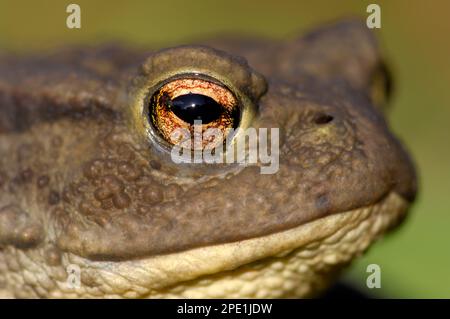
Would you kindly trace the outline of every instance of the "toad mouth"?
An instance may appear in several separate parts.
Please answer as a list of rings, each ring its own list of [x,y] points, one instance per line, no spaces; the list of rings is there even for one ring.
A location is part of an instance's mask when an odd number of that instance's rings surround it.
[[[296,296],[308,297],[321,291],[327,287],[326,282],[338,274],[338,265],[345,266],[354,257],[363,253],[374,239],[399,223],[405,215],[409,202],[395,192],[392,192],[378,202],[372,205],[326,216],[291,229],[269,235],[236,242],[197,248],[175,253],[119,262],[103,261],[92,261],[67,253],[66,262],[78,264],[87,278],[95,277],[100,284],[95,288],[102,291],[103,295],[114,297],[145,297],[159,298],[168,297],[180,298],[231,297],[243,297],[270,298]],[[77,294],[90,294],[89,288],[85,289],[82,285]]]

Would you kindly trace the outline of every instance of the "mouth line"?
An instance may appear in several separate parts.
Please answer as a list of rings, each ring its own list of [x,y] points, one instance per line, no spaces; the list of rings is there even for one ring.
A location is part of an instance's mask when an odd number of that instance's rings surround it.
[[[122,285],[128,290],[138,285],[143,295],[151,295],[163,290],[183,284],[188,286],[201,278],[216,277],[227,274],[239,273],[239,268],[270,259],[279,259],[304,250],[314,250],[316,246],[333,240],[348,233],[354,227],[361,223],[368,224],[369,232],[363,236],[370,236],[358,250],[364,251],[368,245],[382,234],[399,223],[405,215],[410,202],[397,193],[392,192],[376,203],[368,206],[326,216],[291,229],[268,235],[236,242],[203,247],[165,255],[160,255],[134,260],[128,260],[116,262],[108,261],[93,261],[74,255],[70,257],[85,268],[96,271],[96,275],[106,280],[116,275],[121,277],[127,284]]]

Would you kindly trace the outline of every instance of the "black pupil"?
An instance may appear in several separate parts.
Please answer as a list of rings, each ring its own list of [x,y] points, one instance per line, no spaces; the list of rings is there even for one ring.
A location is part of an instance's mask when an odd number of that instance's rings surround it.
[[[170,103],[170,107],[173,113],[181,119],[186,122],[190,124],[194,124],[194,121],[199,121],[201,120],[203,124],[209,123],[217,119],[222,115],[223,111],[223,107],[212,98],[208,96],[198,94],[188,93],[190,94],[181,95],[173,99]]]

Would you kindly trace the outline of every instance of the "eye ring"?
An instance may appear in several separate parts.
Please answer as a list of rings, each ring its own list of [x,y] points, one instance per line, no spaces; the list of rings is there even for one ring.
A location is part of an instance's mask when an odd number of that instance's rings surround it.
[[[216,136],[209,136],[209,139],[202,140],[201,145],[191,143],[193,149],[203,149],[209,147],[216,147],[222,144],[231,137],[229,135],[241,125],[243,110],[243,105],[238,95],[224,83],[211,76],[198,73],[183,73],[171,77],[160,82],[151,89],[144,100],[145,105],[143,109],[145,117],[148,122],[148,135],[167,148],[169,148],[186,140],[187,136],[180,136],[179,131],[189,132],[188,136],[192,141],[199,130],[204,133],[211,129],[219,130],[220,134]]]

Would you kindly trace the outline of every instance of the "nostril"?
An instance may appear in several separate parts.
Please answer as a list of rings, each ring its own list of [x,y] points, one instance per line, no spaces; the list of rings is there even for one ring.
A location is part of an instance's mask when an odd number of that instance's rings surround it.
[[[331,115],[323,113],[319,113],[314,119],[314,123],[318,125],[322,125],[330,123],[332,120],[333,122],[334,117]]]

